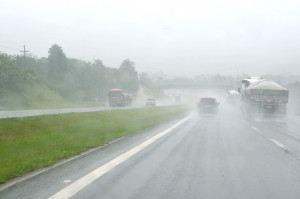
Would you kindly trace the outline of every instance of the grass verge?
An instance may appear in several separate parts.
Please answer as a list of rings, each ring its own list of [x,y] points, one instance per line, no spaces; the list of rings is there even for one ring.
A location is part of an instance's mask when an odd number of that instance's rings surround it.
[[[35,170],[39,168],[49,166],[62,159],[73,156],[90,148],[102,145],[116,138],[121,137],[170,119],[189,111],[189,106],[179,106],[155,107],[144,109],[137,109],[117,110],[83,113],[76,113],[53,115],[18,118],[0,119],[0,183],[3,183],[13,178],[21,175],[27,172]]]

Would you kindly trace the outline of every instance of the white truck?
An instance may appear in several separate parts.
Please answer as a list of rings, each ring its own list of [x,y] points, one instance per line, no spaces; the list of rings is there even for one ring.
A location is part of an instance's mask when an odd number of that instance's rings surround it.
[[[241,95],[242,103],[242,108],[243,112],[250,113],[261,113],[282,114],[286,114],[286,107],[288,100],[289,90],[270,80],[268,80],[258,77],[250,77],[242,80],[242,87],[238,89]]]

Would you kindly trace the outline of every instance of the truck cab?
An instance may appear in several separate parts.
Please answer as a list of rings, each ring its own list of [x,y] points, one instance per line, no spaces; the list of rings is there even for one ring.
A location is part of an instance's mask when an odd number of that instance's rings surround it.
[[[118,107],[131,105],[132,101],[132,96],[126,93],[125,93],[120,89],[111,89],[108,93],[109,102],[109,106],[112,107]]]

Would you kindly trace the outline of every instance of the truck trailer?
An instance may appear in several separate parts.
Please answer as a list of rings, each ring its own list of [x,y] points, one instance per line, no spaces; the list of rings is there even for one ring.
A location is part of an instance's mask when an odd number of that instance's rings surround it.
[[[239,90],[241,94],[242,104],[242,110],[247,113],[261,113],[266,114],[264,113],[271,114],[286,114],[286,107],[288,100],[289,90],[271,80],[264,79],[259,77],[250,77],[242,80],[242,86]]]

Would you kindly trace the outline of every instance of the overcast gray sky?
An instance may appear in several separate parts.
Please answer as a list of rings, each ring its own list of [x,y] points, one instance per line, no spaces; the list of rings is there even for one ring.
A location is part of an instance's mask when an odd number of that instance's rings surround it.
[[[88,61],[92,61],[97,58],[102,60],[106,66],[118,67],[123,59],[129,58],[135,62],[137,70],[151,73],[160,71],[172,75],[186,75],[191,76],[201,74],[229,74],[246,73],[256,75],[286,73],[300,74],[300,0],[264,0],[194,0],[177,1],[173,0],[71,0],[51,0],[47,1],[31,0],[0,0],[0,19],[1,23],[0,40],[0,51],[11,54],[20,53],[4,47],[19,49],[25,44],[29,51],[39,57],[46,57],[50,46],[56,43],[62,47],[67,56]]]

